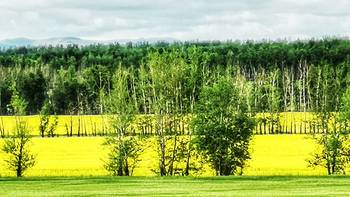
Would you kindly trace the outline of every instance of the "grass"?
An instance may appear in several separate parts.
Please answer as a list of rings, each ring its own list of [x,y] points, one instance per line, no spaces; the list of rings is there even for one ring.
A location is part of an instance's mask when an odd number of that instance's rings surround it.
[[[103,176],[108,174],[103,167],[105,157],[108,150],[101,145],[104,141],[104,137],[84,137],[78,138],[60,137],[58,138],[33,138],[32,150],[37,156],[37,162],[35,166],[27,171],[26,176]],[[308,135],[259,135],[254,137],[251,143],[251,158],[244,173],[246,175],[264,176],[279,175],[326,175],[325,169],[315,169],[307,167],[306,159],[310,158],[310,153],[315,149],[315,143]],[[142,156],[142,160],[139,165],[135,170],[134,175],[139,176],[152,176],[156,175],[152,171],[157,165],[157,154],[154,149],[155,139],[150,138],[146,143],[144,147],[148,147]],[[3,162],[4,155],[0,153],[0,176],[14,176],[14,173],[7,170]],[[202,176],[210,176],[215,174],[209,170],[205,170]]]
[[[91,177],[35,177],[18,179],[14,178],[0,178],[0,196],[103,196],[350,196],[350,177],[338,176],[333,177],[293,176],[253,176],[233,177],[228,177],[195,178],[191,177]]]

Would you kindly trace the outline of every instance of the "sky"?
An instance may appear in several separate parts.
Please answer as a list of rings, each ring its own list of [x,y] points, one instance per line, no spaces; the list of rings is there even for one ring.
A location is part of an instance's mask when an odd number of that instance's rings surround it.
[[[350,0],[344,0],[172,0],[61,0],[0,0],[0,39],[23,37],[35,39],[41,39],[53,37],[77,37],[95,40],[129,39],[150,38],[172,38],[180,40],[226,40],[297,39],[320,38],[327,36],[350,36]]]

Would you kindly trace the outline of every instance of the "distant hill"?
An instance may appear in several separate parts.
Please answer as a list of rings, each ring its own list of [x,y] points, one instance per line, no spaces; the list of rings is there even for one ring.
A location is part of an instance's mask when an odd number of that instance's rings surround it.
[[[0,47],[6,47],[4,48],[11,47],[28,46],[32,46],[34,42],[35,41],[30,39],[24,38],[13,38],[15,39],[11,39],[1,40],[0,43]]]
[[[108,41],[90,40],[83,39],[76,37],[56,37],[52,38],[44,39],[39,39],[17,38],[1,40],[0,43],[0,48],[11,48],[20,47],[27,46],[25,47],[44,46],[54,46],[61,45],[66,46],[71,44],[75,44],[80,46],[84,46],[92,44],[105,44],[116,43],[125,44],[129,42],[138,43],[143,42],[154,43],[163,41],[171,43],[177,41],[176,39],[170,38],[149,38],[131,39],[109,40]]]

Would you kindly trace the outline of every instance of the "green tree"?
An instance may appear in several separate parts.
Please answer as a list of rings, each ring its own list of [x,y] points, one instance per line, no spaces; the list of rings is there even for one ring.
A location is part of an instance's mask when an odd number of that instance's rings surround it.
[[[184,103],[189,103],[190,98],[185,96],[185,90],[192,91],[191,85],[192,81],[186,81],[190,84],[185,84],[185,79],[192,73],[188,73],[188,65],[185,60],[181,57],[182,53],[176,50],[172,50],[170,51],[164,51],[164,53],[151,53],[149,56],[149,85],[151,93],[151,108],[155,118],[155,133],[157,137],[157,149],[159,162],[159,166],[156,172],[163,176],[173,175],[180,170],[177,166],[180,154],[177,153],[180,147],[185,141],[180,139],[181,133],[184,133],[184,121],[185,111],[189,107]],[[188,171],[183,174],[188,174],[190,166],[190,156],[191,154],[190,147],[187,147],[186,160],[181,171]],[[190,146],[190,141],[187,139],[188,146]]]
[[[342,103],[341,107],[340,112],[335,115],[335,113],[327,112],[327,111],[319,113],[318,119],[320,120],[323,131],[321,135],[315,135],[316,142],[318,143],[319,147],[313,154],[311,159],[308,162],[310,167],[314,167],[319,166],[326,168],[328,175],[339,174],[345,174],[345,166],[349,163],[350,155],[350,149],[349,132],[346,126],[344,128],[343,125],[347,125],[350,117],[350,88],[348,88],[342,98]],[[338,123],[341,126],[337,126]]]
[[[31,71],[28,69],[29,70],[25,70],[18,75],[16,81],[16,88],[18,91],[21,97],[22,97],[28,102],[26,111],[30,113],[30,114],[34,114],[39,112],[46,98],[46,94],[47,84],[46,80],[42,72],[38,69],[35,70],[37,71]]]
[[[245,165],[245,161],[250,158],[248,148],[254,126],[254,121],[246,112],[246,107],[241,103],[236,89],[233,85],[231,79],[222,77],[212,85],[208,86],[204,86],[201,92],[199,101],[196,107],[196,113],[193,122],[194,128],[195,128],[197,148],[210,162],[219,176],[224,175],[239,174],[243,173],[243,169]]]
[[[109,147],[110,151],[108,155],[108,159],[105,164],[105,168],[114,176],[128,176],[132,175],[133,170],[136,166],[139,160],[139,157],[142,151],[138,136],[134,136],[131,131],[130,126],[134,119],[135,118],[136,108],[134,100],[134,88],[130,88],[131,71],[120,66],[117,70],[113,78],[113,89],[110,95],[107,108],[112,118],[111,119],[112,126],[115,131],[111,136],[107,138],[104,144]],[[131,83],[131,87],[135,86]]]
[[[143,150],[141,141],[138,137],[132,136],[126,137],[108,137],[104,144],[109,147],[108,159],[105,163],[105,167],[108,172],[113,176],[132,176],[135,168],[140,160],[140,156]]]
[[[45,134],[49,137],[54,137],[55,135],[55,131],[58,124],[58,118],[56,115],[51,118],[52,116],[50,115],[51,111],[50,109],[50,105],[48,101],[46,101],[43,106],[40,112],[39,117],[40,121],[39,128],[39,133],[43,138],[45,135]]]
[[[35,164],[35,157],[30,150],[30,146],[31,136],[26,123],[21,116],[25,115],[27,103],[24,99],[20,97],[16,89],[13,87],[13,94],[10,106],[16,116],[16,124],[14,133],[8,138],[4,140],[4,144],[2,150],[7,154],[8,158],[5,160],[8,165],[9,169],[15,171],[17,177],[22,177],[24,172]]]
[[[329,133],[324,133],[316,137],[317,142],[320,147],[316,152],[312,154],[312,158],[308,162],[310,167],[314,167],[319,166],[323,167],[327,169],[327,175],[340,174],[345,174],[345,169],[346,165],[349,161],[350,151],[349,142],[348,136],[340,132],[332,131]]]

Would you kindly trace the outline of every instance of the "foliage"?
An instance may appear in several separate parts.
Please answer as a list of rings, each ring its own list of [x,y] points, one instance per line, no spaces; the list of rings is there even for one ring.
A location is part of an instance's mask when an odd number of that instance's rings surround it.
[[[107,138],[104,144],[108,146],[110,150],[108,157],[108,161],[106,162],[105,167],[113,176],[128,176],[132,175],[133,171],[137,164],[140,160],[139,157],[142,151],[139,140],[136,136],[130,136],[131,132],[129,131],[129,127],[134,118],[135,114],[135,107],[133,97],[134,91],[127,88],[129,88],[127,83],[131,76],[129,74],[126,69],[119,67],[113,80],[113,85],[115,88],[110,95],[107,109],[112,116],[111,120],[113,128],[115,129],[115,133],[110,137]]]
[[[15,83],[12,87],[12,91],[13,91],[10,103],[8,107],[11,112],[15,115],[17,116],[21,116],[26,114],[27,103],[25,99],[20,96],[16,88]]]
[[[116,44],[79,47],[72,45],[65,47],[49,47],[9,49],[0,51],[0,111],[4,114],[12,114],[6,107],[10,102],[12,94],[11,85],[16,80],[16,87],[20,95],[28,102],[27,113],[32,114],[38,114],[46,99],[50,100],[50,104],[56,114],[104,114],[103,97],[110,94],[113,88],[112,79],[119,66],[128,68],[128,72],[132,72],[134,80],[128,82],[130,86],[134,83],[137,94],[136,99],[139,104],[138,113],[145,113],[152,103],[151,80],[147,75],[151,73],[153,63],[158,61],[160,69],[164,69],[163,75],[155,75],[164,79],[170,79],[165,84],[170,85],[176,82],[180,92],[183,112],[190,113],[192,101],[197,101],[202,85],[211,83],[228,70],[238,79],[248,85],[249,95],[246,100],[249,104],[249,110],[255,112],[264,112],[273,109],[277,116],[279,111],[313,111],[316,107],[321,108],[321,101],[328,103],[329,111],[338,111],[340,106],[340,98],[349,84],[349,64],[348,57],[350,53],[349,40],[333,38],[327,38],[320,40],[315,40],[288,42],[284,41],[266,42],[192,42],[167,44],[163,43],[153,44],[143,43],[123,45]]]
[[[28,72],[19,72],[19,73],[16,80],[16,88],[18,91],[20,96],[27,101],[27,105],[26,112],[31,113],[29,114],[34,114],[38,112],[44,104],[45,98],[46,98],[47,84],[46,78],[44,77],[43,72],[39,69],[37,69],[33,71],[31,70],[26,71]]]
[[[348,87],[344,94],[342,96],[341,101],[341,105],[340,112],[337,117],[338,121],[346,125],[349,123],[350,119],[350,87]],[[341,128],[344,129],[345,129],[346,132],[350,132],[345,128]]]
[[[336,114],[339,117],[334,117],[335,115],[327,110],[327,104],[323,104],[320,112],[318,112],[316,117],[320,123],[319,123],[323,130],[322,136],[315,136],[317,142],[320,146],[320,150],[313,154],[313,159],[309,161],[310,166],[321,166],[327,169],[328,175],[339,174],[345,174],[345,166],[349,163],[350,159],[350,150],[349,131],[346,130],[346,127],[341,127],[345,124],[346,125],[348,121],[350,111],[349,95],[350,97],[350,87],[342,97],[342,103],[340,112]],[[340,128],[337,128],[337,123],[341,125]],[[329,127],[330,121],[333,126]]]
[[[5,160],[10,170],[12,170],[16,172],[16,176],[18,177],[22,177],[24,172],[29,168],[33,167],[35,163],[35,156],[31,153],[30,149],[30,145],[31,137],[26,127],[26,126],[25,122],[19,121],[15,132],[11,137],[5,140],[2,149],[7,155],[8,159]]]
[[[321,147],[321,149],[314,153],[312,159],[308,161],[310,167],[320,166],[327,169],[328,175],[341,174],[345,174],[345,167],[349,161],[350,153],[350,146],[348,136],[338,132],[333,132],[329,133],[325,133],[317,138],[317,142]]]
[[[139,138],[135,137],[126,137],[122,138],[114,137],[109,137],[104,144],[108,146],[110,150],[107,162],[105,162],[105,169],[113,176],[132,176],[135,168],[141,160],[140,156],[143,151],[144,147],[142,147],[142,142]]]
[[[160,146],[163,144],[159,144],[159,135],[157,141],[155,152],[156,150],[158,157],[158,163],[162,161],[161,152],[163,147],[164,155],[164,167],[163,165],[164,174],[161,174],[162,167],[161,169],[159,165],[153,167],[152,170],[156,175],[167,176],[198,176],[204,173],[206,171],[203,169],[206,165],[206,162],[202,155],[197,152],[189,136],[185,135],[186,136],[175,136],[177,137],[172,136],[164,137],[163,146],[165,147]]]
[[[30,144],[31,136],[27,128],[26,122],[21,119],[21,116],[25,114],[26,104],[25,100],[19,96],[15,89],[14,90],[13,95],[11,101],[11,108],[13,109],[13,113],[16,114],[16,126],[14,134],[9,138],[5,140],[2,149],[8,156],[8,160],[5,160],[8,165],[9,169],[15,171],[17,177],[22,177],[24,172],[35,164],[35,157],[30,151]]]
[[[248,150],[249,144],[252,134],[252,130],[254,126],[254,122],[245,112],[245,106],[238,102],[239,101],[236,90],[229,78],[221,78],[211,86],[205,86],[202,91],[196,112],[197,112],[193,122],[196,134],[196,143],[199,149],[209,160],[216,171],[216,175],[227,175],[241,173],[245,165],[245,161],[250,158]]]
[[[50,112],[50,106],[48,102],[46,102],[40,112],[39,121],[39,132],[42,138],[43,136],[44,138],[45,134],[49,137],[54,137],[55,135],[55,131],[57,127],[58,123],[58,117],[56,116],[53,117],[52,121],[50,121],[51,117]]]

